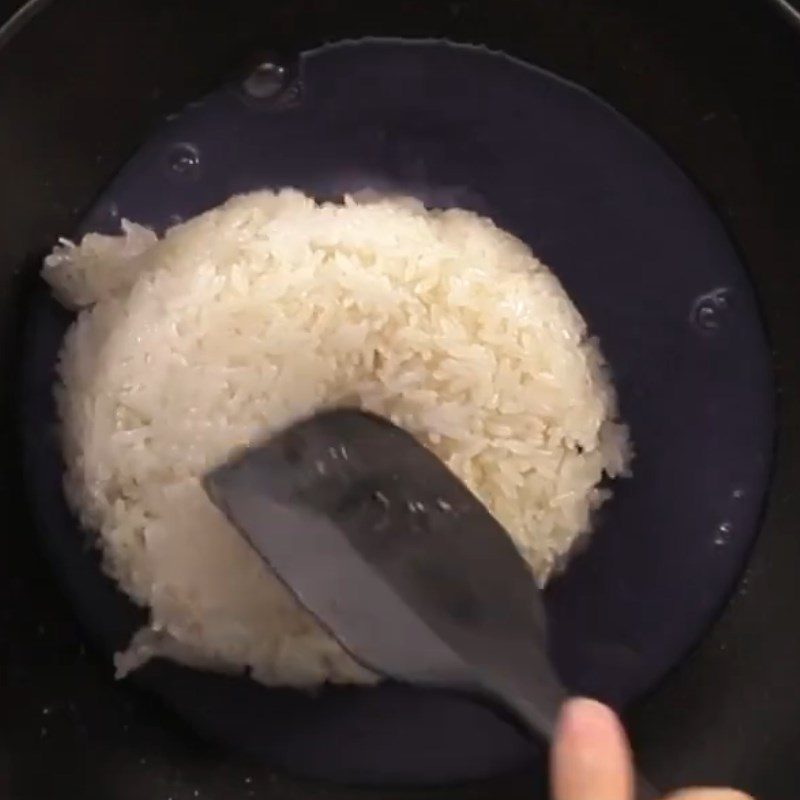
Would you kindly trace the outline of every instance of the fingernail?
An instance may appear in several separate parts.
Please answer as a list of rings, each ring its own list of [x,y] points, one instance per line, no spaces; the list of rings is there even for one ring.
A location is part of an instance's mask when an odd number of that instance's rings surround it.
[[[626,800],[632,796],[632,776],[630,750],[621,723],[612,710],[596,701],[585,698],[576,698],[565,703],[561,710],[551,755],[553,796],[561,800]]]
[[[559,733],[563,736],[575,741],[579,740],[588,743],[607,736],[610,725],[615,729],[619,722],[613,711],[604,705],[594,700],[587,698],[574,698],[569,700],[563,705],[559,719],[558,726]]]

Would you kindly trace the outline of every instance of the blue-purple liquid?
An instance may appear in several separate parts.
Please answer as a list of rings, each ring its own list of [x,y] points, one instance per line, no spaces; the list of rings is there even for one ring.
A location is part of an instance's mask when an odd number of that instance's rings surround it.
[[[657,146],[596,97],[538,69],[481,49],[444,44],[373,41],[330,46],[308,53],[295,64],[267,64],[168,119],[127,163],[87,216],[82,230],[117,231],[122,216],[161,230],[245,190],[293,186],[325,199],[364,189],[414,194],[431,206],[459,206],[481,212],[526,241],[558,275],[586,319],[611,364],[624,418],[630,424],[637,454],[632,479],[616,482],[589,544],[547,591],[554,659],[569,687],[621,705],[654,686],[711,622],[728,596],[756,533],[773,450],[773,396],[769,352],[748,277],[723,228],[695,187]],[[366,782],[436,782],[484,776],[521,766],[531,757],[530,746],[513,727],[479,704],[399,686],[326,691],[316,698],[158,663],[138,676],[202,732],[301,773]],[[43,291],[35,305],[29,350],[25,418],[31,481],[43,502],[37,511],[46,544],[87,627],[111,650],[122,645],[140,616],[98,571],[63,500],[58,442],[39,433],[55,421],[51,392],[56,353],[69,318]]]

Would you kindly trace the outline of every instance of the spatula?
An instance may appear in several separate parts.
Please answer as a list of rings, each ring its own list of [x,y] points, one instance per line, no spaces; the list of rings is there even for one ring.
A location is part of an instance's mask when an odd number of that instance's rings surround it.
[[[262,446],[251,449],[205,476],[205,488],[214,502],[300,601],[360,663],[383,675],[414,684],[458,690],[487,698],[509,710],[537,740],[551,742],[557,713],[566,693],[547,656],[545,615],[540,592],[507,533],[484,506],[442,462],[409,434],[386,419],[351,408],[328,411],[289,426]],[[649,800],[657,795],[640,779],[637,800]]]

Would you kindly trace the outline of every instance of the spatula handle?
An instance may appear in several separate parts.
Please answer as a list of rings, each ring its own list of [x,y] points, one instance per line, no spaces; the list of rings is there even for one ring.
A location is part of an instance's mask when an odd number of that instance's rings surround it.
[[[635,800],[659,800],[662,796],[638,771],[635,775]]]

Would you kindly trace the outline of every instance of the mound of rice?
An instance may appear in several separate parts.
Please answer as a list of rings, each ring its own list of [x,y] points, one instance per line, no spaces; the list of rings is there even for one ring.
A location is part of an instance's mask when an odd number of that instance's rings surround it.
[[[98,532],[107,570],[133,599],[151,609],[151,623],[116,661],[122,674],[157,654],[206,668],[250,672],[262,683],[302,686],[372,680],[298,605],[205,496],[198,477],[236,450],[319,408],[355,404],[391,418],[436,452],[501,521],[542,584],[589,525],[591,513],[607,495],[597,484],[626,470],[628,433],[616,420],[615,397],[596,343],[556,278],[523,243],[485,219],[461,210],[429,211],[416,201],[392,199],[318,204],[299,192],[242,195],[169,231],[162,237],[127,221],[120,236],[87,235],[78,246],[64,240],[46,260],[43,274],[62,302],[79,312],[64,341],[57,388],[69,500],[86,528]]]

